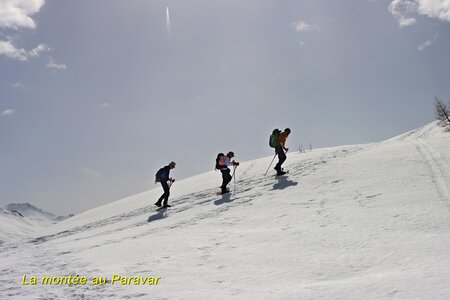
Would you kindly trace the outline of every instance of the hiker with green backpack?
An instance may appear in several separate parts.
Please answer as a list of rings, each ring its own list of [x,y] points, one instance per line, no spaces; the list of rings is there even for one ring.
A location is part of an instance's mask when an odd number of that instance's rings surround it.
[[[287,159],[286,154],[289,149],[285,147],[286,140],[289,135],[291,131],[290,128],[286,128],[282,133],[279,129],[274,129],[271,136],[270,135],[269,143],[270,147],[275,148],[275,155],[279,155],[278,156],[279,161],[278,162],[274,168],[277,172],[276,176],[280,176],[286,174],[286,173],[281,167],[284,162]]]

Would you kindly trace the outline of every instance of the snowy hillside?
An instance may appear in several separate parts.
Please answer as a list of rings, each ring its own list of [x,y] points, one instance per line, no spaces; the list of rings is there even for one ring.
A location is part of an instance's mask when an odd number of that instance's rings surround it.
[[[50,213],[36,207],[28,203],[18,204],[14,203],[0,209],[0,244],[17,240],[38,232],[44,228],[56,223],[67,218],[68,217],[58,217]]]
[[[4,209],[10,211],[14,211],[18,212],[23,216],[29,219],[32,219],[44,223],[48,223],[48,225],[53,224],[57,222],[61,221],[69,217],[57,216],[51,213],[38,208],[28,203],[12,203],[3,208]]]
[[[220,173],[212,171],[174,183],[170,202],[174,206],[166,211],[157,211],[153,204],[163,191],[158,188],[96,208],[51,226],[27,241],[0,245],[0,263],[1,267],[0,294],[15,299],[336,299],[448,299],[450,294],[450,140],[450,134],[433,123],[381,143],[320,149],[305,153],[289,153],[284,167],[290,170],[288,176],[263,175],[273,156],[242,163],[237,170],[235,193],[222,196],[215,196],[221,181]],[[34,286],[20,284],[23,274],[31,277],[72,275],[112,277],[113,273],[124,276],[161,277],[157,285],[125,285],[108,283],[104,285]]]
[[[21,238],[26,236],[30,233],[35,231],[36,226],[34,226],[26,221],[20,213],[14,211],[10,211],[2,209],[0,209],[0,244]]]

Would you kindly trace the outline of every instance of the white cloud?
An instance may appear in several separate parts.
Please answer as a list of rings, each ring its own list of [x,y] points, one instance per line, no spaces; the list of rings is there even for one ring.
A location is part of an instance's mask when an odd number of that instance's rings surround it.
[[[8,41],[0,41],[0,55],[4,55],[13,59],[21,61],[27,61],[31,58],[35,58],[40,57],[43,53],[48,52],[53,50],[46,44],[40,44],[32,50],[28,51],[22,48],[17,48],[9,39]],[[64,64],[59,64],[55,62],[53,58],[50,57],[50,61],[47,65],[47,68],[54,70],[64,70],[68,67]],[[20,87],[19,85],[14,87]]]
[[[51,50],[51,48],[45,44],[40,44],[35,48],[29,51],[26,51],[26,50],[22,48],[18,48],[10,41],[0,41],[0,55],[5,55],[11,58],[16,59],[22,61],[27,61],[29,58],[34,57],[39,57],[42,53],[47,52]]]
[[[13,114],[17,111],[13,109],[8,109],[3,111],[0,113],[0,116],[8,116]]]
[[[296,31],[300,32],[304,32],[309,31],[318,30],[318,27],[314,25],[307,24],[307,23],[303,21],[299,21],[291,24],[291,25],[295,27]]]
[[[419,46],[418,49],[419,51],[423,51],[425,49],[429,47],[434,43],[438,36],[436,33],[432,39],[428,40]]]
[[[31,16],[38,12],[45,3],[45,0],[0,0],[0,27],[16,29],[21,28],[29,28],[33,29],[36,28],[36,24],[30,16]]]
[[[24,28],[35,29],[37,26],[35,21],[30,17],[40,11],[45,3],[45,0],[0,0],[0,29],[3,28],[17,30]],[[4,40],[0,41],[0,55],[4,55],[16,60],[25,61],[32,57],[38,57],[45,52],[51,51],[51,48],[45,44],[40,44],[35,48],[29,51],[25,50],[26,49],[16,47],[12,41],[15,39],[9,36]]]
[[[97,107],[100,109],[106,109],[110,107],[111,106],[110,103],[104,102],[106,103],[99,104]]]
[[[16,59],[22,61],[26,61],[28,58],[28,54],[26,50],[21,48],[17,48],[13,45],[11,41],[0,41],[0,55],[5,55],[11,58]]]
[[[412,16],[413,14],[420,15],[426,15],[432,18],[437,18],[444,21],[450,21],[450,0],[392,0],[388,7],[389,12],[397,19],[400,27],[410,26],[416,23],[416,19]]]
[[[418,48],[419,51],[422,51],[430,46],[431,46],[432,42],[431,40],[427,40],[427,41],[420,45]]]
[[[19,82],[17,82],[11,85],[13,87],[11,88],[16,88],[16,89],[20,88],[24,88],[25,87],[23,83]]]
[[[48,63],[46,67],[53,70],[63,70],[67,69],[67,66],[64,64],[59,64],[55,62],[53,58],[52,58],[49,63]]]
[[[40,53],[48,52],[52,50],[48,45],[44,44],[39,44],[38,46],[30,51],[29,51],[28,55],[32,57],[38,57],[42,54]]]
[[[450,0],[419,0],[418,3],[418,12],[421,14],[426,15],[430,17],[438,18],[445,21],[449,21],[450,23]]]
[[[412,17],[408,17],[408,15],[417,11],[417,5],[415,1],[405,0],[393,0],[388,7],[389,12],[396,18],[398,22],[400,27],[404,27],[412,25],[416,23],[418,21]]]
[[[78,168],[78,171],[82,173],[88,177],[92,179],[97,179],[101,177],[101,175],[100,173],[96,171],[91,168],[87,167],[81,167],[83,168]]]

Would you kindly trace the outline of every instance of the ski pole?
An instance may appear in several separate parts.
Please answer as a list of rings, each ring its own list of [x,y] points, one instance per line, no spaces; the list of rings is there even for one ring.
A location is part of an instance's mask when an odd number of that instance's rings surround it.
[[[232,175],[234,182],[234,195],[236,192],[236,180],[235,176],[236,166],[234,166],[233,175]]]
[[[169,186],[169,190],[170,189],[172,185],[175,180],[170,180],[170,184],[167,186]]]
[[[277,154],[275,154],[269,166],[264,175],[267,175],[267,173],[270,168],[270,167],[272,164]]]

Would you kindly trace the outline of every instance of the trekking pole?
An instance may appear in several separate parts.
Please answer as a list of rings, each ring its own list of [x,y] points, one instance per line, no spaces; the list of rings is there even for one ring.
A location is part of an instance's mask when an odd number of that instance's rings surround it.
[[[270,168],[270,167],[272,164],[277,154],[275,154],[269,166],[264,175],[267,175],[267,173]]]
[[[233,175],[232,175],[234,182],[234,195],[236,192],[236,180],[235,176],[236,166],[234,166]]]

